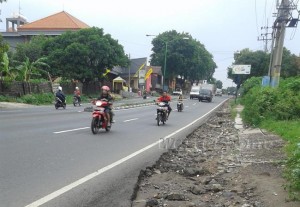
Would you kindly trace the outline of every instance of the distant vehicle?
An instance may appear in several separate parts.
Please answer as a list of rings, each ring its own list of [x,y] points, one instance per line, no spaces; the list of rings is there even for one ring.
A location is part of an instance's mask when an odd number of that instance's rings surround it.
[[[211,90],[212,94],[214,95],[216,91],[216,86],[213,84],[202,84],[201,87],[201,89],[206,89]]]
[[[222,89],[216,89],[215,97],[216,96],[222,96]]]
[[[192,86],[190,93],[190,99],[197,98],[199,98],[200,86]]]
[[[179,95],[177,96],[182,95],[182,90],[180,88],[176,88],[173,92],[173,95]]]
[[[207,89],[201,89],[199,93],[199,103],[201,100],[201,102],[205,100],[209,102],[211,102],[213,97],[213,94],[211,90]]]

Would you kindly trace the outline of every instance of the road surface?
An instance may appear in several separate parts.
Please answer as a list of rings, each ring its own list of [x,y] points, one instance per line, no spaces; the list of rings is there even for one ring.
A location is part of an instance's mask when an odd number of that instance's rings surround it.
[[[115,121],[110,132],[101,131],[98,135],[93,135],[90,129],[91,113],[83,111],[83,107],[74,107],[69,105],[66,110],[61,109],[55,110],[53,106],[47,106],[12,109],[0,109],[0,206],[6,207],[35,206],[73,206],[130,206],[130,198],[140,170],[152,165],[167,148],[178,145],[183,138],[204,121],[206,115],[225,101],[227,97],[214,97],[213,103],[201,102],[197,100],[185,100],[183,112],[176,112],[176,102],[171,103],[173,110],[167,123],[162,126],[157,126],[155,119],[156,105],[116,111]]]

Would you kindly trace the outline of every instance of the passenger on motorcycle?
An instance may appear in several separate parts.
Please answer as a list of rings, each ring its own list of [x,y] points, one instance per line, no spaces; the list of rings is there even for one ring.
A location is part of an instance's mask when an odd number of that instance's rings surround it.
[[[56,93],[56,97],[60,99],[62,102],[63,104],[65,101],[65,96],[63,92],[62,91],[62,87],[60,86],[59,85],[58,90]]]
[[[74,97],[76,97],[78,101],[79,107],[81,104],[81,93],[79,87],[76,87],[74,93]]]
[[[163,96],[161,96],[156,100],[159,102],[163,102],[167,104],[168,108],[168,113],[167,118],[168,118],[172,110],[172,108],[170,106],[169,102],[171,101],[171,97],[168,95],[166,91],[164,91],[162,95]]]
[[[183,98],[181,94],[180,94],[178,98],[178,101],[181,102],[183,101]]]
[[[112,110],[111,112],[112,108],[111,108],[112,106],[113,98],[110,94],[110,88],[107,86],[102,86],[102,90],[100,96],[97,100],[107,99],[106,100],[108,101],[109,105],[110,106],[105,107],[105,111],[108,123],[107,127],[108,126],[110,126],[113,117],[112,116]]]

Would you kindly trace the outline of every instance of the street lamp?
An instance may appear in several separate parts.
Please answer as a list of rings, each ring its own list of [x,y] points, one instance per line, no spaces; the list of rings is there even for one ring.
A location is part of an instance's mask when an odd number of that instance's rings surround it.
[[[164,91],[164,85],[165,83],[164,78],[165,80],[165,75],[167,64],[167,56],[168,46],[168,42],[171,42],[177,39],[172,39],[174,40],[166,41],[162,40],[165,44],[165,48],[164,61],[164,65],[163,76],[162,83],[163,89]],[[189,40],[191,38],[187,37],[184,37],[181,39],[185,40]],[[146,34],[147,37],[151,36],[155,36],[155,37],[158,35],[154,35]]]

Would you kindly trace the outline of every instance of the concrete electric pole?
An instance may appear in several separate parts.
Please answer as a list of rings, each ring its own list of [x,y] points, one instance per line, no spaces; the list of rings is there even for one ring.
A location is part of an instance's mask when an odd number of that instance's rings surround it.
[[[297,24],[299,20],[299,16],[298,14],[298,18],[293,18],[292,15],[292,11],[296,9],[297,9],[297,5],[293,4],[293,0],[281,0],[281,2],[279,5],[279,0],[277,2],[277,11],[278,9],[277,17],[275,21],[273,26],[271,52],[270,66],[269,70],[270,80],[270,86],[273,87],[277,87],[279,84],[279,82],[281,67],[283,50],[285,33],[286,27],[297,27]]]

